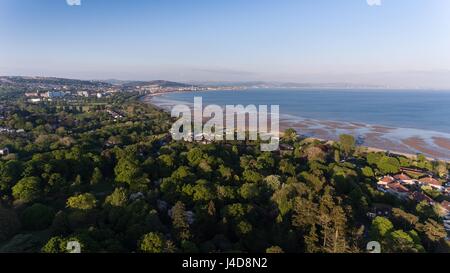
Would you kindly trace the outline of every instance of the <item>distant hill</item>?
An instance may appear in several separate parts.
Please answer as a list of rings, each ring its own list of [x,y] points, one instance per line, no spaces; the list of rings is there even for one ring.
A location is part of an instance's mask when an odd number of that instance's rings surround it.
[[[68,86],[80,88],[87,87],[85,88],[94,87],[112,87],[110,86],[122,87],[126,90],[138,87],[153,86],[157,86],[163,88],[187,88],[193,86],[192,84],[181,83],[177,82],[161,80],[145,81],[124,81],[112,79],[104,80],[84,80],[49,77],[34,77],[12,76],[0,76],[0,85],[7,85],[29,87],[50,86],[55,87]]]
[[[98,88],[115,86],[124,90],[133,90],[139,87],[181,88],[205,88],[209,87],[218,88],[236,88],[240,89],[253,88],[306,88],[317,89],[321,88],[328,89],[371,89],[386,88],[382,86],[345,83],[307,83],[285,82],[270,82],[260,81],[238,82],[197,82],[183,83],[163,80],[141,81],[126,81],[113,79],[103,80],[87,80],[71,79],[52,77],[35,77],[13,76],[0,76],[0,85],[5,86],[11,86],[31,88],[39,88],[41,85],[54,88],[59,88],[62,86],[70,86],[73,88],[90,88],[94,87]]]
[[[34,77],[12,76],[0,76],[0,83],[4,83],[20,85],[26,86],[29,85],[56,85],[63,86],[61,85],[80,86],[108,86],[111,84],[105,82],[97,81],[86,80],[72,79],[61,78],[51,77]]]

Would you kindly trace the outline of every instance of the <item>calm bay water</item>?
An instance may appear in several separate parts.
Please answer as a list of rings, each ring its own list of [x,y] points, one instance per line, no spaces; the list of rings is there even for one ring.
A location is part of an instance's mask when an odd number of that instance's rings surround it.
[[[280,105],[281,126],[295,128],[300,134],[325,139],[337,139],[340,134],[345,133],[351,134],[358,138],[360,144],[372,147],[411,154],[422,153],[430,157],[450,160],[450,92],[446,91],[388,90],[313,90],[291,89],[247,89],[249,90],[172,93],[157,96],[152,98],[152,103],[167,108],[179,103],[192,104],[195,97],[202,97],[204,106],[208,104],[229,105]]]

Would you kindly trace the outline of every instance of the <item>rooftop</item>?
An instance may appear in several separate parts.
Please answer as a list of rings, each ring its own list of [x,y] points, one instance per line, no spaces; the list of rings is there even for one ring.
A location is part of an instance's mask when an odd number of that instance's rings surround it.
[[[389,176],[384,176],[380,181],[382,182],[389,183],[393,182],[395,179],[393,177]]]
[[[437,186],[442,186],[442,182],[439,181],[431,177],[424,177],[426,178],[422,178],[419,180],[421,183],[434,185]]]
[[[388,183],[388,187],[398,192],[402,193],[406,193],[410,192],[410,190],[398,182],[393,182],[389,184]]]
[[[411,178],[407,175],[403,173],[399,174],[398,174],[394,176],[395,179],[400,180],[411,180]]]

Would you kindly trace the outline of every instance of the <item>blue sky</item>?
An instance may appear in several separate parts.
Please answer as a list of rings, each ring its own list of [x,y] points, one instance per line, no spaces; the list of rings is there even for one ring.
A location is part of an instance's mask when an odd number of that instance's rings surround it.
[[[165,79],[185,81],[221,81],[264,80],[314,82],[357,82],[399,85],[450,85],[450,0],[381,0],[381,6],[369,6],[365,0],[81,0],[81,6],[68,6],[65,0],[0,0],[0,75],[36,75],[104,79],[108,78],[129,79]]]

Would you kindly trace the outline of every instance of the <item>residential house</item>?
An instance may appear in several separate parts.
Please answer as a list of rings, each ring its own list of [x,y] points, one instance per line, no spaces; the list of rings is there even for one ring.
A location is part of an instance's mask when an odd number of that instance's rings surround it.
[[[377,184],[383,186],[385,186],[389,184],[390,183],[394,182],[396,180],[391,176],[384,176],[383,178],[379,180]]]
[[[392,194],[400,199],[407,199],[410,192],[410,190],[404,186],[399,182],[391,182],[393,183],[389,183],[386,187],[386,192]]]
[[[384,177],[380,179],[377,183],[377,189],[383,192],[386,192],[387,186],[390,183],[394,182],[396,180],[391,176],[384,176]]]
[[[417,181],[411,178],[407,175],[403,173],[402,173],[394,176],[395,179],[403,184],[412,185],[414,185],[416,182]]]
[[[430,186],[433,188],[438,190],[441,191],[443,190],[442,182],[438,181],[439,180],[432,178],[434,177],[428,176],[430,177],[426,177],[418,180],[421,185]]]

